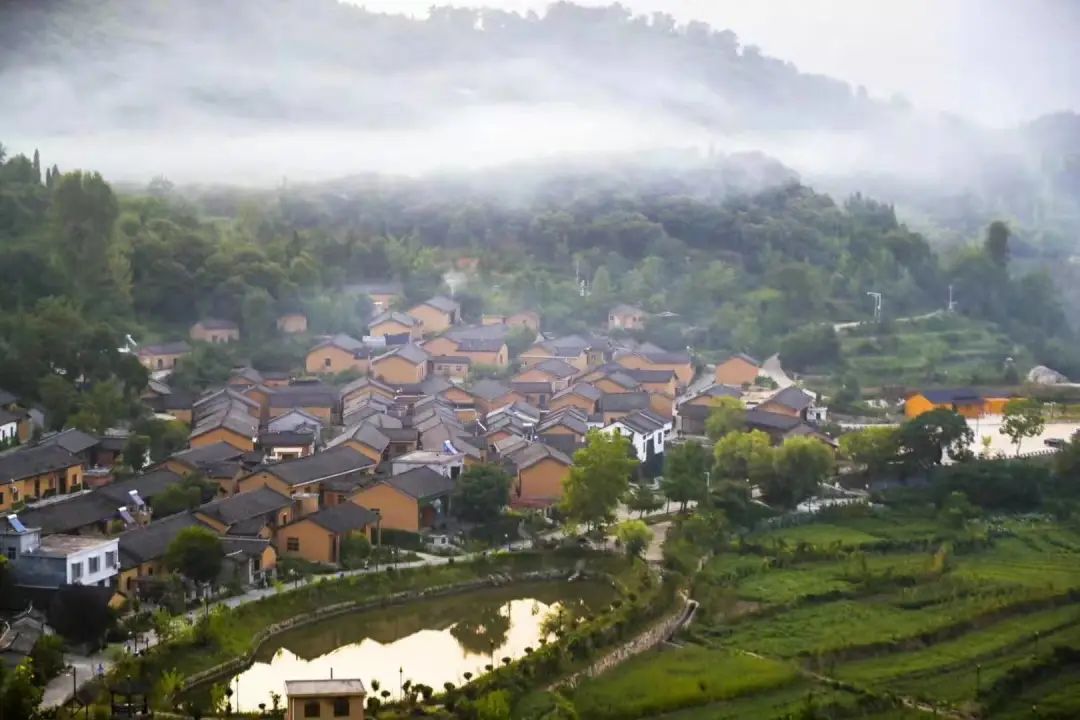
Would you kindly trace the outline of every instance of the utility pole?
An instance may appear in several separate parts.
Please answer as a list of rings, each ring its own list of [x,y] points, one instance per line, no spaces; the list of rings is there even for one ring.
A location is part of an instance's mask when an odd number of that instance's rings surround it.
[[[951,313],[955,311],[954,288],[953,284],[949,284],[948,289],[948,297],[947,312]]]
[[[874,320],[877,324],[881,322],[883,301],[883,293],[879,292],[870,291],[866,294],[874,299]]]

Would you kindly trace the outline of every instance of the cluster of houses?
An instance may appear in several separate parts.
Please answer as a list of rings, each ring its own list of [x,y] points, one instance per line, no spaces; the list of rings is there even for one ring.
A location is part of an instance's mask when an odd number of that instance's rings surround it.
[[[221,536],[229,578],[252,584],[272,573],[280,557],[293,557],[328,565],[340,564],[343,542],[357,533],[378,542],[384,530],[438,534],[457,532],[454,495],[462,472],[479,463],[497,463],[511,475],[511,507],[544,512],[558,504],[576,452],[590,430],[627,436],[647,478],[659,474],[665,446],[703,433],[710,409],[722,398],[737,397],[745,403],[747,426],[764,430],[777,442],[798,434],[825,438],[814,427],[824,414],[813,395],[795,387],[766,389],[759,387],[760,364],[746,355],[733,356],[702,377],[689,354],[630,339],[629,333],[545,335],[535,312],[483,317],[481,324],[463,325],[459,305],[451,298],[436,296],[404,312],[395,311],[392,288],[365,287],[376,308],[366,335],[317,338],[310,347],[302,374],[260,372],[249,367],[237,368],[224,386],[196,397],[171,389],[163,373],[155,373],[142,398],[154,412],[183,421],[190,427],[189,447],[127,480],[112,480],[110,471],[123,449],[123,439],[67,430],[0,455],[0,543],[21,585],[44,590],[72,583],[100,585],[130,597],[169,571],[163,559],[170,544],[185,527],[206,527]],[[154,498],[194,474],[213,483],[217,496],[207,503],[164,517],[153,516]],[[232,342],[240,331],[228,322],[204,321],[191,330],[195,342]],[[168,370],[183,354],[181,344],[139,349],[139,357],[153,370]],[[612,329],[638,329],[645,314],[621,305],[608,316]],[[524,327],[536,340],[512,359],[507,339]],[[290,316],[279,321],[282,332],[304,332],[306,321]],[[344,370],[355,380],[333,383]]]

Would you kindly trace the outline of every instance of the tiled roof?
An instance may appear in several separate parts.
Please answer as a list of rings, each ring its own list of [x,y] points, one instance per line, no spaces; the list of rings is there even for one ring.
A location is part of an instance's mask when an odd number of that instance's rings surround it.
[[[511,381],[511,389],[520,393],[543,394],[550,394],[552,391],[552,386],[550,382],[534,381],[528,381],[524,382],[516,381]]]
[[[600,399],[600,408],[602,412],[616,412],[637,410],[649,408],[650,404],[649,394],[644,392],[628,392],[626,393],[604,393]]]
[[[482,379],[473,384],[469,390],[473,395],[487,401],[495,400],[511,392],[511,388],[504,384],[496,380],[490,379]]]
[[[552,375],[559,379],[570,377],[578,373],[578,368],[558,358],[551,358],[537,363],[530,368],[523,369],[523,372],[529,369],[536,369]]]
[[[792,409],[796,411],[801,412],[810,406],[814,400],[808,393],[797,387],[791,386],[779,390],[768,398],[765,402],[776,403]]]
[[[556,394],[552,399],[556,399],[568,395],[578,395],[586,399],[594,402],[600,399],[603,394],[600,390],[590,383],[584,382],[579,382]]]
[[[206,318],[197,322],[196,325],[208,330],[235,330],[239,328],[238,324],[230,320],[218,318]]]
[[[266,487],[261,487],[254,490],[237,494],[231,497],[211,502],[198,507],[198,512],[215,519],[227,525],[232,525],[243,520],[254,518],[261,518],[270,513],[290,506],[292,502],[290,498]]]
[[[341,446],[301,458],[275,464],[261,466],[258,470],[264,470],[274,475],[290,486],[296,486],[368,469],[373,465],[372,461],[362,454],[346,446]]]
[[[22,479],[78,465],[82,462],[75,456],[61,447],[52,445],[41,445],[39,446],[23,448],[0,456],[0,485],[7,484]]]
[[[451,493],[455,487],[455,481],[433,470],[427,466],[421,466],[390,477],[385,480],[387,484],[414,498],[421,500]]]
[[[397,323],[406,327],[414,327],[420,323],[417,319],[403,312],[389,310],[380,313],[371,318],[368,324],[372,327],[389,321]]]
[[[298,522],[308,521],[314,523],[335,534],[343,534],[362,529],[376,523],[378,517],[376,513],[353,502],[344,502],[324,509],[300,519]]]
[[[173,454],[170,458],[177,460],[195,468],[199,468],[224,461],[235,460],[239,459],[243,452],[225,442],[218,442],[208,445],[187,449]]]
[[[623,303],[618,304],[610,310],[610,314],[615,315],[641,315],[645,314],[641,308]]]
[[[383,395],[389,396],[393,397],[394,391],[392,387],[374,378],[368,377],[361,377],[346,384],[339,389],[339,396],[343,398],[348,395],[368,389],[381,391]]]
[[[757,409],[752,409],[746,411],[746,422],[749,427],[758,429],[788,431],[803,423],[799,417],[795,417],[779,413],[775,413]]]
[[[354,354],[362,353],[366,350],[366,346],[360,341],[346,334],[340,333],[323,340],[311,348],[309,352],[324,347],[333,346]]]
[[[667,423],[663,419],[647,410],[640,410],[631,413],[619,419],[617,422],[634,431],[643,434],[650,434],[664,427]]]
[[[415,365],[417,365],[427,362],[430,356],[418,346],[410,343],[405,345],[398,346],[388,352],[381,355],[373,360],[373,364],[380,362],[395,356],[403,359]]]
[[[328,444],[329,448],[338,447],[350,441],[358,442],[371,448],[381,453],[389,446],[390,440],[379,428],[365,421],[347,428],[343,433],[335,438]]]
[[[319,383],[300,383],[274,389],[269,398],[269,405],[273,408],[295,408],[306,407],[333,408],[337,401],[337,391],[330,386]]]
[[[456,301],[441,295],[437,295],[421,303],[421,305],[427,305],[443,312],[450,313],[458,311],[460,306]]]
[[[143,346],[136,351],[136,355],[141,357],[159,355],[176,355],[188,353],[192,350],[190,346],[186,341],[177,341],[168,343],[148,345]]]
[[[183,478],[178,474],[162,467],[150,470],[125,480],[114,482],[94,490],[92,494],[99,494],[110,499],[118,505],[125,505],[130,503],[130,492],[135,491],[144,501],[148,502],[156,496],[169,488],[182,482]]]
[[[315,440],[315,434],[309,431],[299,431],[283,430],[285,431],[267,432],[261,433],[258,437],[258,445],[263,448],[288,447],[310,446]]]
[[[670,381],[675,375],[674,371],[669,369],[646,369],[624,368],[622,372],[629,377],[640,383],[657,383]]]
[[[741,353],[736,353],[730,356],[728,359],[740,359],[756,367],[761,367],[760,361],[753,357],[747,354],[739,352]]]
[[[43,437],[38,445],[52,445],[60,447],[72,454],[77,454],[85,451],[100,444],[100,438],[77,429],[72,428]]]
[[[506,342],[500,338],[493,339],[477,338],[466,338],[458,341],[457,352],[497,352],[504,348]]]
[[[552,459],[561,464],[568,466],[572,465],[572,459],[556,448],[541,442],[530,442],[525,445],[517,448],[504,457],[509,460],[520,470],[526,469],[546,459]]]
[[[119,536],[120,569],[129,569],[149,561],[163,558],[172,542],[183,529],[196,526],[205,527],[191,512],[184,512],[159,520],[155,520],[148,525],[127,531]]]

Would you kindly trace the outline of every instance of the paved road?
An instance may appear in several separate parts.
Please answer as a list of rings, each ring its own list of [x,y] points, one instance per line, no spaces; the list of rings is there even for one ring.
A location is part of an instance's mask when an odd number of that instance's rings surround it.
[[[921,315],[897,318],[892,322],[903,323],[924,320],[944,314],[944,310],[936,310]],[[854,321],[850,322],[833,323],[833,327],[837,332],[856,327],[868,321]]]

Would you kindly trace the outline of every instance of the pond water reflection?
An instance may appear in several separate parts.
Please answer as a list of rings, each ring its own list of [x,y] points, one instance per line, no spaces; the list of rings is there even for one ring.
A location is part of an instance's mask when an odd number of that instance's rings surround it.
[[[488,663],[500,664],[503,657],[520,658],[526,647],[537,647],[544,618],[557,607],[576,614],[601,607],[615,597],[612,588],[598,583],[540,583],[487,590],[336,617],[280,635],[263,646],[250,667],[230,680],[233,707],[243,711],[258,711],[259,702],[271,706],[271,692],[283,695],[285,680],[337,677],[363,679],[371,692],[371,680],[378,680],[381,688],[397,696],[401,678],[429,685],[440,691],[445,682],[461,683],[465,672],[480,675]]]

